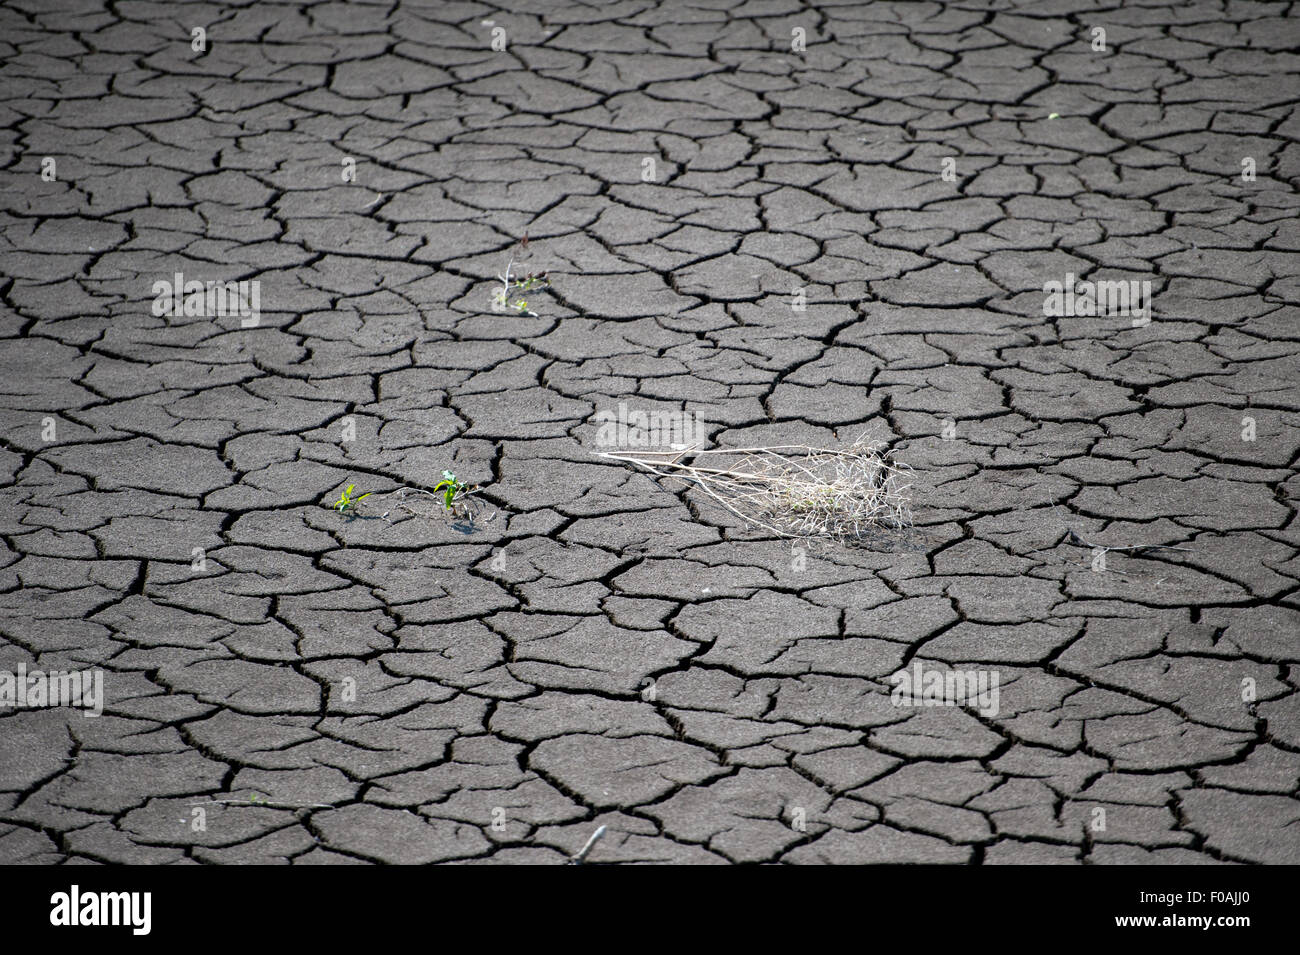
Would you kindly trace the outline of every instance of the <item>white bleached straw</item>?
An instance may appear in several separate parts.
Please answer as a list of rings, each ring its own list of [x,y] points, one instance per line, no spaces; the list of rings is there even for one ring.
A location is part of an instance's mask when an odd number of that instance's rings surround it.
[[[847,542],[861,540],[871,531],[883,528],[900,529],[912,525],[907,484],[900,483],[911,469],[894,461],[892,453],[866,440],[864,435],[842,450],[818,448],[803,445],[665,452],[628,451],[599,453],[599,457],[632,464],[657,477],[690,481],[744,522],[783,537],[822,537]],[[705,465],[705,461],[732,465],[715,467]]]

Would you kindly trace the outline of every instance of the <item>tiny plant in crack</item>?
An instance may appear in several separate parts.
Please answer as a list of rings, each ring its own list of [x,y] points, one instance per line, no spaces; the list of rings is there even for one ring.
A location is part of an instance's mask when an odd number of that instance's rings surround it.
[[[397,497],[393,507],[408,515],[425,517],[430,516],[414,506],[406,499],[409,492],[433,500],[442,513],[456,519],[458,529],[472,530],[478,509],[478,499],[474,497],[479,490],[478,486],[469,487],[451,471],[443,470],[441,480],[430,490],[405,486],[390,492]],[[391,510],[380,516],[386,521]]]
[[[433,487],[433,492],[442,492],[444,509],[450,514],[455,514],[458,508],[464,508],[464,499],[470,492],[466,485],[462,482],[450,471],[444,470],[442,474],[444,479]]]
[[[355,511],[357,505],[360,501],[369,496],[373,492],[366,492],[353,498],[352,494],[356,486],[355,484],[350,484],[341,494],[339,499],[331,506],[341,514],[345,514],[351,511]]]
[[[550,282],[546,272],[535,273],[531,272],[525,274],[522,278],[511,276],[517,258],[522,258],[529,255],[527,233],[511,251],[510,257],[503,273],[496,276],[502,284],[495,290],[492,301],[493,310],[499,312],[510,310],[532,317],[539,317],[531,308],[528,301],[523,295],[538,289],[549,288]]]

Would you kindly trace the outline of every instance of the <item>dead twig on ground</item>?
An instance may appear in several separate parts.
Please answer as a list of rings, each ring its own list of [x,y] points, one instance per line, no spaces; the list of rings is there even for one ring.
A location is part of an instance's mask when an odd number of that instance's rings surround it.
[[[601,825],[578,851],[568,859],[568,864],[583,864],[586,858],[597,842],[605,833],[607,826]]]
[[[1111,552],[1123,552],[1137,554],[1151,550],[1172,550],[1190,552],[1191,548],[1178,545],[1150,544],[1118,545],[1102,545],[1086,539],[1072,528],[1065,520],[1056,502],[1049,499],[1048,501],[1065,530],[1068,542],[1086,548],[1101,556],[1104,563],[1104,554]],[[1111,570],[1111,572],[1124,577],[1132,578],[1136,575],[1117,570]]]

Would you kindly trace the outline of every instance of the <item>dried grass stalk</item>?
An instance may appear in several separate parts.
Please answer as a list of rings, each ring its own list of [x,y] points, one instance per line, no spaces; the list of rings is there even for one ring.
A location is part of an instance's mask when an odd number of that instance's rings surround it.
[[[907,483],[902,483],[911,469],[894,461],[891,452],[862,438],[840,451],[800,445],[695,451],[599,453],[599,457],[633,464],[657,477],[682,479],[695,485],[744,522],[782,537],[818,537],[847,542],[862,541],[881,529],[903,529],[912,524]]]

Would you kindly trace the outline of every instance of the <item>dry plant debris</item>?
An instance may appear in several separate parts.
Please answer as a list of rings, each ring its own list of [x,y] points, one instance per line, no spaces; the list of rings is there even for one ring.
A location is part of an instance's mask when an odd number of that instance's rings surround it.
[[[909,483],[903,483],[911,470],[893,459],[893,453],[862,437],[843,449],[789,446],[702,450],[603,452],[597,456],[634,465],[659,478],[673,478],[692,483],[745,523],[783,537],[816,537],[849,543],[863,540],[880,529],[902,529],[911,526]]]

